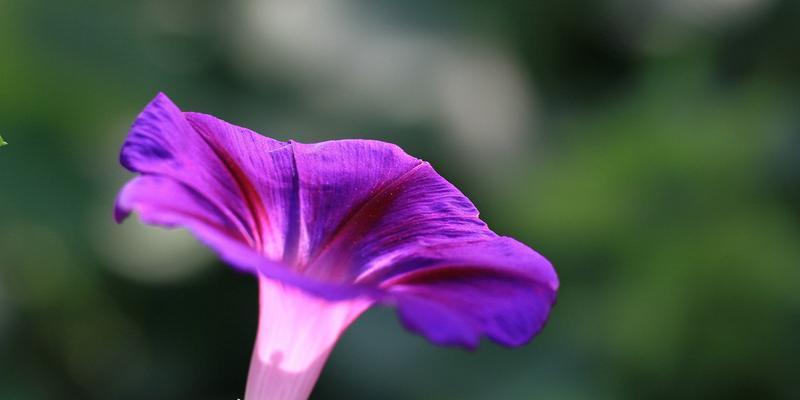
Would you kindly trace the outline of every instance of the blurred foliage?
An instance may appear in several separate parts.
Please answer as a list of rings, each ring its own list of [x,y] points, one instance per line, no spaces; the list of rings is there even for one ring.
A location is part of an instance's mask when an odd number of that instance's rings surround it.
[[[341,137],[369,137],[392,141],[427,160],[468,194],[494,229],[532,245],[556,264],[563,287],[549,325],[533,343],[512,351],[486,343],[475,353],[435,347],[404,331],[388,309],[371,310],[344,335],[323,374],[312,398],[481,399],[800,398],[800,163],[799,72],[800,2],[788,0],[707,1],[634,0],[509,2],[329,1],[326,12],[356,11],[352,20],[393,29],[394,39],[433,38],[420,50],[398,58],[424,72],[444,49],[479,43],[508,56],[528,84],[530,123],[517,140],[487,130],[488,142],[518,140],[496,158],[475,158],[463,136],[445,134],[430,104],[429,81],[400,83],[411,87],[409,98],[396,98],[395,86],[380,86],[396,65],[370,64],[365,74],[341,75],[383,55],[368,52],[364,58],[335,53],[315,67],[321,75],[288,74],[246,58],[260,53],[239,31],[256,0],[226,2],[198,1],[1,0],[0,9],[0,130],[14,143],[0,155],[0,399],[234,399],[242,396],[256,323],[256,283],[220,264],[202,247],[179,236],[160,236],[132,220],[115,227],[110,214],[115,193],[128,177],[117,163],[117,150],[133,117],[157,91],[165,91],[184,108],[212,113],[280,139],[322,140]],[[332,90],[336,106],[364,98],[345,107],[320,106],[314,90],[343,77],[354,80]],[[422,115],[392,111],[422,103]],[[471,98],[479,111],[490,106],[488,96]],[[286,46],[300,46],[305,38],[290,36]],[[275,20],[291,22],[296,15],[286,13]],[[267,59],[281,59],[282,53],[264,53]],[[458,73],[458,62],[444,71]]]

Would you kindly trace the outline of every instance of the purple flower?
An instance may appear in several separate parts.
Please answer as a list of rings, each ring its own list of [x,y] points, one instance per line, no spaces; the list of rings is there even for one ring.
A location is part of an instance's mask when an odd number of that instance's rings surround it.
[[[331,349],[345,328],[366,309],[376,304],[395,305],[403,325],[437,344],[475,348],[483,335],[507,347],[525,344],[543,328],[555,299],[559,281],[550,263],[530,248],[510,238],[496,235],[481,221],[473,204],[427,163],[406,154],[395,145],[369,140],[346,140],[307,144],[277,141],[205,114],[181,112],[165,95],[159,94],[136,119],[122,148],[120,162],[128,169],[139,174],[120,191],[114,215],[119,222],[135,211],[146,224],[186,228],[234,267],[257,275],[260,285],[260,320],[246,391],[246,400],[307,398]]]

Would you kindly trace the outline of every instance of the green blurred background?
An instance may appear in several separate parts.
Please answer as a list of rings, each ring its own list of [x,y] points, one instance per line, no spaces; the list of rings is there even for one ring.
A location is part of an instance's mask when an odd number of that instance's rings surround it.
[[[118,150],[134,117],[157,91],[164,91],[184,109],[206,112],[277,138],[307,141],[360,137],[390,141],[427,160],[474,201],[491,227],[533,246],[556,264],[562,288],[547,329],[529,345],[512,351],[485,342],[476,353],[436,347],[403,330],[390,309],[372,309],[342,337],[311,398],[320,399],[551,399],[800,398],[800,41],[800,1],[778,0],[439,1],[255,0],[215,1],[0,0],[0,133],[10,144],[0,149],[0,399],[234,399],[242,397],[256,325],[256,280],[227,268],[185,233],[141,226],[135,218],[118,227],[111,218],[114,194],[129,177],[117,163]]]

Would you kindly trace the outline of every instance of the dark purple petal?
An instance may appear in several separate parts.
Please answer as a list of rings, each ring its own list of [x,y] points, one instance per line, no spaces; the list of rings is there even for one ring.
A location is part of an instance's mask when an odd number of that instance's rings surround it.
[[[413,255],[397,262],[397,269],[405,269],[410,272],[392,271],[397,274],[385,280],[382,285],[391,295],[391,299],[397,304],[400,317],[406,327],[422,334],[435,343],[474,348],[482,335],[504,345],[516,346],[526,343],[543,328],[556,297],[558,280],[549,262],[531,249],[509,238],[498,238],[478,242],[457,244],[420,249]]]

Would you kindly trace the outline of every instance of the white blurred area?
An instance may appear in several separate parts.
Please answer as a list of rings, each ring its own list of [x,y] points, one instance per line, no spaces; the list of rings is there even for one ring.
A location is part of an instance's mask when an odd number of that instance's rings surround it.
[[[96,221],[93,225],[94,231],[92,236],[95,251],[107,262],[103,263],[113,272],[125,278],[148,284],[167,284],[187,279],[211,266],[216,257],[185,229],[166,229],[141,223],[136,215],[132,215],[120,225],[115,224],[106,203],[106,207],[98,207]]]
[[[535,131],[536,116],[533,86],[512,52],[500,41],[447,30],[426,31],[387,22],[351,0],[239,0],[234,31],[230,42],[237,65],[245,76],[256,84],[262,80],[279,79],[291,82],[305,98],[310,112],[379,119],[407,125],[429,124],[440,129],[461,159],[476,161],[484,168],[488,165],[500,166],[520,156]]]

